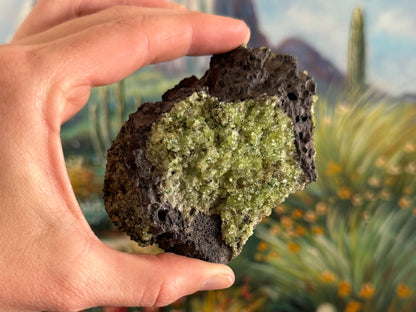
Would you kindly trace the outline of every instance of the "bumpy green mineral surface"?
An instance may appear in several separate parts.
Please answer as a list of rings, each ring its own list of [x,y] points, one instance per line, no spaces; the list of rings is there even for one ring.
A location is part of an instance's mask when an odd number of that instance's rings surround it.
[[[229,103],[221,101],[202,92],[198,92],[179,102],[167,113],[163,114],[157,123],[153,124],[150,137],[147,143],[146,157],[157,169],[161,175],[160,186],[161,200],[182,212],[188,222],[199,212],[206,214],[217,214],[221,216],[223,239],[235,252],[239,252],[257,223],[290,194],[306,186],[304,174],[298,163],[294,142],[294,132],[292,120],[283,111],[278,97],[272,96]]]

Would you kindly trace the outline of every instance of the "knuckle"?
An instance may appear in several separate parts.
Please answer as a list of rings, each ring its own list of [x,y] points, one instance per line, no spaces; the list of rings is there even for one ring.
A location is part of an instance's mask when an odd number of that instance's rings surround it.
[[[181,283],[181,276],[177,276],[176,274],[172,274],[171,270],[174,266],[174,262],[177,256],[169,253],[165,253],[160,255],[156,258],[159,263],[162,274],[163,278],[153,282],[153,289],[148,289],[147,294],[148,292],[149,298],[143,298],[147,306],[161,307],[166,306],[172,303],[184,295]]]
[[[170,280],[161,282],[159,285],[158,289],[154,293],[154,297],[151,303],[151,306],[160,307],[166,306],[172,303],[178,299],[179,299],[179,295],[180,291],[179,286],[175,278]]]

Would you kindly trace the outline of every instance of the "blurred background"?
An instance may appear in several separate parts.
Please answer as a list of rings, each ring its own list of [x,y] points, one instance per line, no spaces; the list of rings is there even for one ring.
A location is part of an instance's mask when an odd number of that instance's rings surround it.
[[[407,0],[286,1],[280,0],[177,0],[190,9],[236,17],[246,21],[252,32],[251,47],[268,46],[275,52],[292,54],[298,58],[299,70],[306,70],[318,83],[318,99],[315,110],[316,123],[315,134],[319,180],[304,191],[295,194],[274,210],[271,216],[261,223],[239,257],[230,263],[238,277],[235,285],[228,290],[207,292],[189,296],[169,307],[158,309],[99,307],[90,311],[317,311],[321,312],[340,311],[350,312],[367,311],[416,311],[416,188],[416,18],[416,2]],[[101,191],[105,166],[105,154],[123,123],[143,102],[160,100],[162,94],[185,77],[192,75],[201,76],[208,66],[209,57],[187,58],[143,68],[116,85],[94,89],[87,105],[77,116],[63,125],[61,134],[69,175],[84,214],[95,232],[109,245],[128,252],[159,252],[155,246],[143,249],[114,229],[104,210]],[[0,43],[7,43],[17,26],[29,12],[36,1],[14,0],[0,0]]]

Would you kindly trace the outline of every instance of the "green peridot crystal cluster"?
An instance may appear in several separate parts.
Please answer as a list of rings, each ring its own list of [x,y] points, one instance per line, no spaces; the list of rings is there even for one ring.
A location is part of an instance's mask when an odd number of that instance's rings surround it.
[[[222,240],[237,254],[253,231],[254,227],[291,193],[304,188],[308,182],[298,162],[294,141],[294,131],[292,119],[288,117],[281,107],[281,102],[277,96],[269,96],[233,102],[225,102],[200,91],[175,104],[173,108],[162,116],[152,127],[146,150],[146,157],[157,169],[161,177],[159,188],[161,201],[168,204],[181,212],[185,220],[189,221],[200,212],[209,215],[216,214],[221,217]]]

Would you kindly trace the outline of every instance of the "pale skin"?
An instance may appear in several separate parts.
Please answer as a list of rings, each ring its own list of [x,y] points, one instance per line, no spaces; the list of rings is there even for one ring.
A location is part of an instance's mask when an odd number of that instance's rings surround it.
[[[0,253],[0,311],[76,311],[95,306],[165,306],[186,295],[201,290],[227,288],[234,282],[234,274],[229,267],[167,253],[158,256],[125,254],[107,247],[92,232],[79,207],[67,175],[60,137],[60,125],[72,117],[86,104],[92,87],[114,83],[124,78],[139,68],[148,64],[171,60],[186,55],[199,55],[226,52],[248,41],[249,31],[245,23],[233,19],[191,12],[178,5],[160,0],[40,0],[33,11],[18,30],[10,44],[0,46]]]

